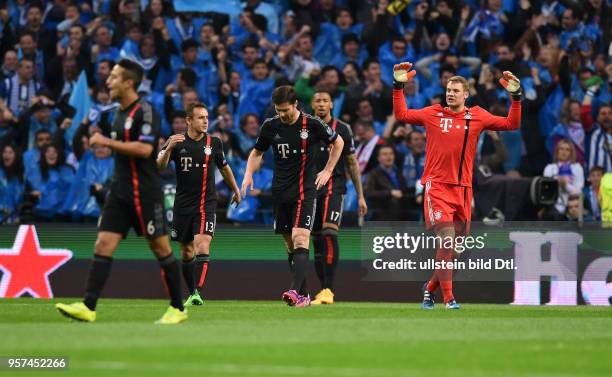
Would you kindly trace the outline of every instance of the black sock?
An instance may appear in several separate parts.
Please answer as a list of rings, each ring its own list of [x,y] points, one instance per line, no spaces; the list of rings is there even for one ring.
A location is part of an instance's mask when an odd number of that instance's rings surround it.
[[[95,255],[90,266],[86,289],[86,293],[84,299],[84,304],[91,310],[95,310],[98,299],[110,273],[112,262],[112,258],[98,255]]]
[[[325,250],[326,250],[324,267],[325,273],[325,277],[323,287],[324,288],[332,289],[333,287],[335,274],[338,261],[339,253],[339,249],[338,238],[336,234],[330,235],[328,234],[324,236]]]
[[[182,302],[181,288],[180,279],[180,271],[179,264],[173,253],[166,257],[158,259],[163,271],[164,275],[163,275],[170,295],[171,301],[171,306],[176,308],[180,310],[184,309]]]
[[[182,271],[186,286],[190,295],[194,293],[195,289],[195,280],[194,276],[195,266],[195,257],[193,257],[189,260],[182,260]]]
[[[200,254],[195,256],[195,279],[197,286],[201,294],[201,291],[204,285],[207,274],[207,272],[209,265],[209,255],[204,254]]]
[[[314,254],[314,264],[316,273],[320,281],[322,288],[324,284],[324,264],[325,260],[324,253],[324,247],[323,238],[320,234],[316,234],[313,238]]]
[[[307,285],[307,281],[305,278],[304,280],[298,291],[298,294],[305,296],[307,296],[309,293]],[[288,260],[290,271],[293,272],[294,265],[293,262],[293,253],[288,253]]]
[[[295,248],[293,254],[293,259],[292,280],[290,289],[301,290],[303,284],[305,280],[308,263],[308,249],[304,248]]]
[[[290,272],[294,271],[293,270],[293,253],[288,253],[288,261]]]

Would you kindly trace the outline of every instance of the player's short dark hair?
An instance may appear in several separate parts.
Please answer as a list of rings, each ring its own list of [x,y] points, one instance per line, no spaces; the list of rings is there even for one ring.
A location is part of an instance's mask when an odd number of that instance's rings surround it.
[[[597,166],[593,166],[589,171],[589,174],[596,172],[599,172],[603,174],[601,175],[605,174],[605,169],[603,167],[596,165]]]
[[[139,87],[143,77],[144,71],[141,65],[133,61],[126,59],[122,59],[116,64],[124,69],[122,77],[123,80],[133,80],[133,88],[135,91]]]
[[[204,103],[200,102],[194,102],[196,103],[189,104],[186,110],[186,118],[194,119],[193,118],[194,110],[197,108],[202,108],[206,110],[208,110],[207,106]]]
[[[316,85],[314,89],[313,97],[314,99],[314,95],[322,93],[324,94],[328,94],[332,102],[334,97],[332,88],[328,85]]]
[[[294,104],[297,100],[297,95],[295,91],[292,86],[286,85],[275,88],[272,94],[272,100],[273,104],[278,105],[285,103]]]

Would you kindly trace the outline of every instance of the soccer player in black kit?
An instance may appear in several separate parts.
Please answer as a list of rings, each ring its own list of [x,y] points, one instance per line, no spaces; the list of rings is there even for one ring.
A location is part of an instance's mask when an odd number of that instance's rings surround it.
[[[333,173],[328,182],[318,193],[314,226],[313,231],[313,238],[315,269],[322,288],[313,301],[312,305],[323,304],[333,304],[334,300],[333,288],[334,278],[339,256],[338,233],[342,216],[344,195],[346,191],[346,170],[349,173],[357,194],[359,206],[359,216],[365,216],[367,212],[367,205],[364,197],[359,166],[356,158],[353,137],[350,126],[338,119],[332,118],[333,100],[332,93],[324,88],[317,88],[311,101],[311,105],[315,115],[327,123],[344,141],[344,146],[341,157],[334,169]],[[329,155],[327,145],[321,144],[319,153],[317,155],[317,169],[323,169],[327,162]]]
[[[204,304],[199,292],[204,286],[209,264],[210,246],[216,223],[216,208],[215,169],[219,169],[226,183],[233,191],[232,203],[240,204],[241,198],[240,193],[231,169],[225,159],[221,140],[208,134],[208,110],[203,103],[189,104],[186,113],[187,133],[172,135],[158,154],[157,165],[160,170],[165,170],[170,160],[175,162],[177,182],[173,213],[172,238],[180,242],[183,266],[183,275],[190,295],[184,306]]]
[[[147,238],[150,248],[158,259],[162,269],[162,274],[171,297],[171,305],[163,316],[155,323],[166,324],[177,324],[187,319],[187,313],[182,304],[180,281],[180,267],[172,252],[167,234],[163,208],[163,202],[160,177],[155,162],[155,149],[158,144],[160,125],[159,116],[150,103],[139,97],[137,91],[143,76],[143,68],[138,64],[128,60],[122,60],[114,66],[106,83],[110,90],[111,99],[118,101],[120,105],[113,122],[110,139],[97,132],[89,139],[90,145],[109,146],[115,153],[115,162],[112,184],[99,221],[99,229],[95,245],[94,257],[90,268],[84,300],[73,304],[56,304],[56,308],[64,315],[70,318],[93,323],[96,317],[95,309],[97,301],[110,273],[113,255],[121,240],[125,238],[130,228],[134,228],[137,234]]]
[[[306,282],[309,240],[314,221],[317,190],[327,183],[342,152],[344,142],[324,121],[297,110],[297,93],[289,86],[280,86],[272,92],[272,101],[278,115],[263,122],[258,139],[249,156],[242,186],[242,196],[246,195],[247,188],[253,189],[253,172],[260,162],[265,151],[271,146],[274,152],[275,166],[272,189],[274,205],[274,225],[275,233],[282,234],[287,248],[292,277],[290,289],[282,294],[282,298],[289,306],[304,307],[310,305],[310,298],[307,294],[299,294]],[[315,158],[322,142],[333,146],[325,168],[317,174]]]

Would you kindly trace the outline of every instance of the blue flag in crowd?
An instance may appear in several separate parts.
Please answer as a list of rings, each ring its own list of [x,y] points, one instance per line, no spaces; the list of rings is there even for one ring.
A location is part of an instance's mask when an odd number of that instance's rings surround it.
[[[91,99],[88,90],[88,85],[84,69],[80,74],[77,82],[73,89],[69,99],[69,105],[75,108],[76,112],[73,118],[72,126],[65,132],[65,138],[67,145],[71,146],[73,136],[80,124],[87,116],[91,105]]]
[[[178,12],[216,12],[226,14],[233,18],[237,18],[241,11],[240,1],[236,0],[208,0],[204,2],[200,0],[175,0],[173,3],[174,9]]]

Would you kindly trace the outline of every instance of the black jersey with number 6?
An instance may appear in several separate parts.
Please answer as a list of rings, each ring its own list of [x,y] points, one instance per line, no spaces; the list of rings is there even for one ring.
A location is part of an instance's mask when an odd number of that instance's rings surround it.
[[[298,200],[308,199],[316,197],[315,181],[316,177],[316,155],[320,148],[320,143],[332,144],[338,135],[325,122],[318,118],[301,112],[298,120],[292,124],[283,124],[278,116],[266,119],[260,129],[260,133],[254,148],[260,151],[266,151],[269,147],[273,148],[275,163],[272,190],[275,201],[280,202],[294,202]]]
[[[177,184],[174,208],[175,214],[195,214],[203,211],[204,205],[208,202],[216,200],[215,177],[215,169],[220,169],[227,165],[224,154],[222,141],[218,138],[206,134],[199,140],[193,140],[184,132],[185,140],[175,145],[170,154],[170,160],[174,161],[177,178]],[[167,148],[167,142],[162,149]]]
[[[329,193],[334,194],[345,194],[346,190],[346,186],[345,157],[354,153],[355,149],[353,137],[351,129],[348,124],[333,118],[329,125],[344,141],[344,147],[340,158],[334,169],[333,173],[328,182],[319,192],[319,196]],[[327,163],[329,156],[329,147],[322,142],[320,146],[320,151],[317,155],[317,170],[320,171],[324,168]]]
[[[115,157],[114,171],[110,193],[121,199],[131,202],[137,202],[141,200],[161,200],[161,178],[156,166],[156,153],[152,153],[148,158],[135,158],[116,152]],[[157,148],[160,130],[160,121],[158,113],[153,109],[152,105],[140,97],[139,99],[124,109],[117,109],[111,130],[112,139],[127,142],[139,142],[152,145],[154,152]]]

